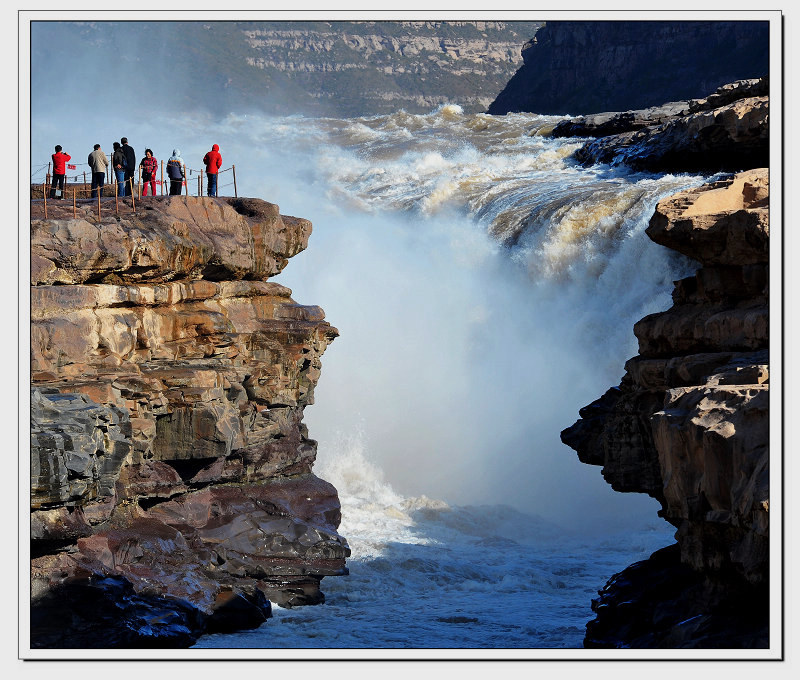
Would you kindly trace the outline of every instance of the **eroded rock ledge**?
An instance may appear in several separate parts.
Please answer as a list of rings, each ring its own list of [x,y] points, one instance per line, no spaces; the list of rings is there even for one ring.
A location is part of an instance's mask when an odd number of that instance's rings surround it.
[[[312,473],[317,448],[302,421],[303,408],[312,402],[324,350],[338,335],[319,307],[296,304],[288,288],[266,281],[307,245],[311,229],[309,221],[280,215],[277,206],[255,199],[161,197],[139,202],[136,213],[97,221],[94,211],[52,206],[48,219],[31,220],[31,493],[32,645],[42,647],[187,646],[203,633],[258,626],[270,616],[270,600],[288,606],[321,602],[320,579],[325,576],[346,574],[347,541],[337,534],[341,511],[335,488]]]
[[[586,647],[765,647],[769,646],[768,609],[769,543],[769,375],[768,292],[769,274],[768,171],[761,168],[661,200],[647,230],[654,241],[695,258],[702,264],[694,276],[675,283],[672,309],[647,316],[635,325],[640,354],[628,361],[622,383],[580,411],[581,419],[562,433],[562,441],[576,450],[582,462],[602,466],[603,477],[617,490],[647,493],[661,503],[660,515],[676,527],[677,545],[654,554],[649,560],[633,565],[611,580],[593,603],[597,618],[587,626]]]
[[[553,130],[554,136],[590,136],[599,138],[587,143],[575,153],[575,158],[584,165],[600,163],[625,165],[639,171],[658,172],[734,172],[749,168],[766,166],[769,162],[769,78],[739,81],[722,86],[706,98],[673,103],[644,110],[603,114],[562,121]]]

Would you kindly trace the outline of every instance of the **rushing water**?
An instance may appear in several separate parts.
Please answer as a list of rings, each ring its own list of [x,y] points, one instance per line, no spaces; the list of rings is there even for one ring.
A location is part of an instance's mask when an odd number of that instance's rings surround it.
[[[340,531],[351,542],[350,576],[324,579],[325,605],[293,609],[273,608],[274,617],[256,631],[202,637],[196,647],[299,648],[580,648],[593,597],[611,575],[672,541],[672,529],[656,517],[657,504],[646,496],[613,493],[596,468],[583,465],[559,440],[559,431],[575,422],[578,409],[618,382],[626,359],[637,352],[632,324],[646,314],[669,307],[672,281],[693,271],[688,261],[650,242],[643,231],[658,199],[705,180],[700,177],[633,174],[619,167],[579,168],[570,157],[581,141],[549,138],[554,117],[465,115],[452,105],[426,115],[405,114],[346,120],[233,116],[206,128],[228,157],[236,158],[240,194],[259,196],[279,204],[282,212],[312,219],[315,228],[307,251],[293,259],[278,280],[293,289],[297,302],[321,305],[342,336],[327,350],[315,405],[306,409],[306,421],[320,448],[315,472],[339,488],[343,519]]]
[[[161,160],[177,146],[194,169],[212,143],[220,144],[224,168],[235,162],[239,195],[256,196],[278,204],[282,213],[309,218],[315,227],[308,246],[276,280],[290,287],[297,302],[321,305],[342,335],[326,351],[315,404],[306,408],[305,421],[320,446],[315,472],[336,485],[342,501],[342,533],[351,544],[350,576],[324,579],[325,605],[274,611],[274,617],[256,631],[202,637],[197,647],[308,648],[580,648],[593,597],[611,575],[672,541],[673,529],[657,517],[657,503],[642,495],[613,493],[596,467],[582,465],[558,434],[577,419],[579,410],[621,379],[625,360],[637,351],[632,325],[646,314],[669,307],[672,281],[692,272],[691,262],[652,243],[643,232],[659,198],[705,181],[703,177],[638,174],[607,166],[580,168],[570,157],[581,141],[548,137],[556,118],[525,114],[503,116],[467,115],[451,105],[426,115],[404,114],[347,120],[231,115],[222,121],[171,115],[130,122],[123,130],[138,152],[149,146]],[[48,159],[54,138],[70,151],[119,136],[118,129],[74,131],[64,140],[60,119],[42,117],[33,131],[33,156]],[[231,175],[222,176],[220,193],[232,195]]]

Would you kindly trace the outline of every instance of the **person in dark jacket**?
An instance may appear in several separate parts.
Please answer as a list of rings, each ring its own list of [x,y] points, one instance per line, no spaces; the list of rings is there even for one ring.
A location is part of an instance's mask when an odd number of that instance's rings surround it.
[[[55,152],[52,156],[53,170],[50,198],[56,198],[56,187],[60,188],[61,192],[57,198],[63,199],[63,193],[65,186],[66,168],[66,164],[71,158],[70,154],[63,153],[61,144],[54,147]]]
[[[167,174],[170,180],[170,195],[181,195],[183,183],[185,178],[185,164],[180,154],[180,150],[176,148],[173,152],[167,163]]]
[[[133,183],[134,171],[137,166],[136,163],[136,156],[133,147],[128,145],[128,141],[126,137],[122,137],[121,140],[123,153],[125,154],[126,164],[124,181],[125,179],[125,191],[124,195],[131,196]]]
[[[125,179],[125,167],[127,162],[123,151],[119,142],[114,142],[113,145],[112,164],[118,186],[118,196],[125,196],[125,187],[124,183]]]
[[[219,145],[213,143],[212,150],[206,153],[202,161],[206,166],[206,171],[208,178],[208,196],[217,196],[217,176],[222,164],[222,160],[219,151]]]
[[[92,177],[91,188],[92,188],[91,197],[95,199],[98,195],[98,188],[101,196],[106,174],[106,170],[108,165],[108,160],[99,143],[94,145],[93,152],[89,154],[87,162],[91,169],[92,173]]]
[[[154,156],[152,150],[148,148],[145,152],[145,156],[140,163],[142,170],[142,180],[143,184],[142,191],[142,196],[146,196],[148,184],[150,185],[152,197],[156,195],[156,178],[158,170],[158,161]]]

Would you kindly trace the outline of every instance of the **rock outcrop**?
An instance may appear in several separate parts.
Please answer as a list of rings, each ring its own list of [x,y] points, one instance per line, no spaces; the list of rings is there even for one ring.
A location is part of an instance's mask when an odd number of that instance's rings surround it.
[[[585,165],[598,163],[623,164],[636,170],[658,172],[678,172],[697,171],[711,173],[723,171],[732,172],[754,167],[765,167],[769,161],[769,112],[768,77],[756,80],[742,81],[724,86],[705,99],[676,103],[648,110],[589,117],[575,121],[563,121],[554,130],[555,136],[573,136],[585,134],[599,138],[587,143],[575,153],[575,158]]]
[[[312,473],[316,447],[302,421],[304,407],[312,402],[324,351],[338,334],[319,307],[296,304],[289,289],[267,280],[307,245],[312,225],[306,220],[279,215],[277,206],[255,199],[160,197],[138,201],[136,211],[97,219],[96,209],[49,206],[48,219],[31,219],[31,492],[32,646],[47,647],[186,646],[204,632],[258,626],[270,616],[270,600],[286,606],[322,602],[321,577],[346,574],[347,541],[337,533],[341,510],[335,488]]]
[[[647,493],[662,504],[661,516],[676,527],[677,545],[657,553],[612,578],[592,606],[598,617],[587,626],[586,647],[768,647],[769,519],[769,219],[769,178],[767,169],[757,169],[678,194],[659,203],[647,231],[651,239],[701,262],[695,276],[676,282],[671,309],[645,317],[634,326],[640,353],[628,361],[621,384],[581,411],[581,419],[562,433],[562,441],[577,451],[581,461],[602,466],[603,477],[618,491]]]
[[[522,49],[524,63],[488,109],[488,113],[500,115],[512,112],[571,115],[643,109],[669,101],[680,101],[700,97],[726,83],[749,78],[758,78],[769,71],[769,22],[749,21],[558,21],[546,23]]]

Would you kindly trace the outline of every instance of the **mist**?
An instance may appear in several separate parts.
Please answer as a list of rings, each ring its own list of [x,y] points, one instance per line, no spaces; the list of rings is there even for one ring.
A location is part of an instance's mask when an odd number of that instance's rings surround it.
[[[631,323],[647,312],[669,307],[668,283],[675,269],[668,256],[635,240],[620,249],[627,263],[639,262],[636,270],[602,276],[585,274],[579,286],[564,280],[531,281],[540,243],[523,241],[513,253],[492,240],[484,227],[454,208],[429,216],[358,208],[327,184],[318,163],[322,150],[310,127],[302,152],[281,143],[273,133],[282,126],[295,131],[307,129],[304,118],[265,119],[248,111],[220,117],[200,110],[170,110],[168,100],[154,104],[144,96],[131,107],[94,106],[79,96],[66,97],[53,107],[50,95],[31,98],[31,172],[48,161],[54,144],[61,144],[80,166],[96,142],[110,155],[112,143],[126,135],[140,159],[148,147],[162,161],[177,147],[189,168],[200,169],[204,153],[219,143],[225,169],[235,163],[238,194],[278,203],[282,213],[310,219],[315,227],[307,250],[292,259],[277,281],[291,288],[297,303],[320,305],[341,335],[326,352],[315,403],[304,412],[311,436],[319,441],[319,471],[345,453],[342,442],[357,434],[366,460],[381,470],[394,491],[407,496],[425,495],[454,505],[507,504],[543,517],[573,531],[599,532],[657,522],[658,503],[641,494],[617,494],[602,479],[600,468],[581,464],[573,451],[560,443],[559,432],[577,420],[578,410],[620,381],[625,360],[637,352]],[[130,93],[153,92],[151,74],[122,59],[114,65],[114,93],[122,86]],[[58,80],[60,90],[80,94],[87,79],[98,75],[75,65]],[[203,81],[186,82],[173,72],[171,82],[205,96]],[[641,298],[629,294],[632,281],[659,276],[660,281],[645,281]],[[233,195],[232,175],[220,175],[220,195]],[[189,192],[195,194],[194,175],[189,178]]]

